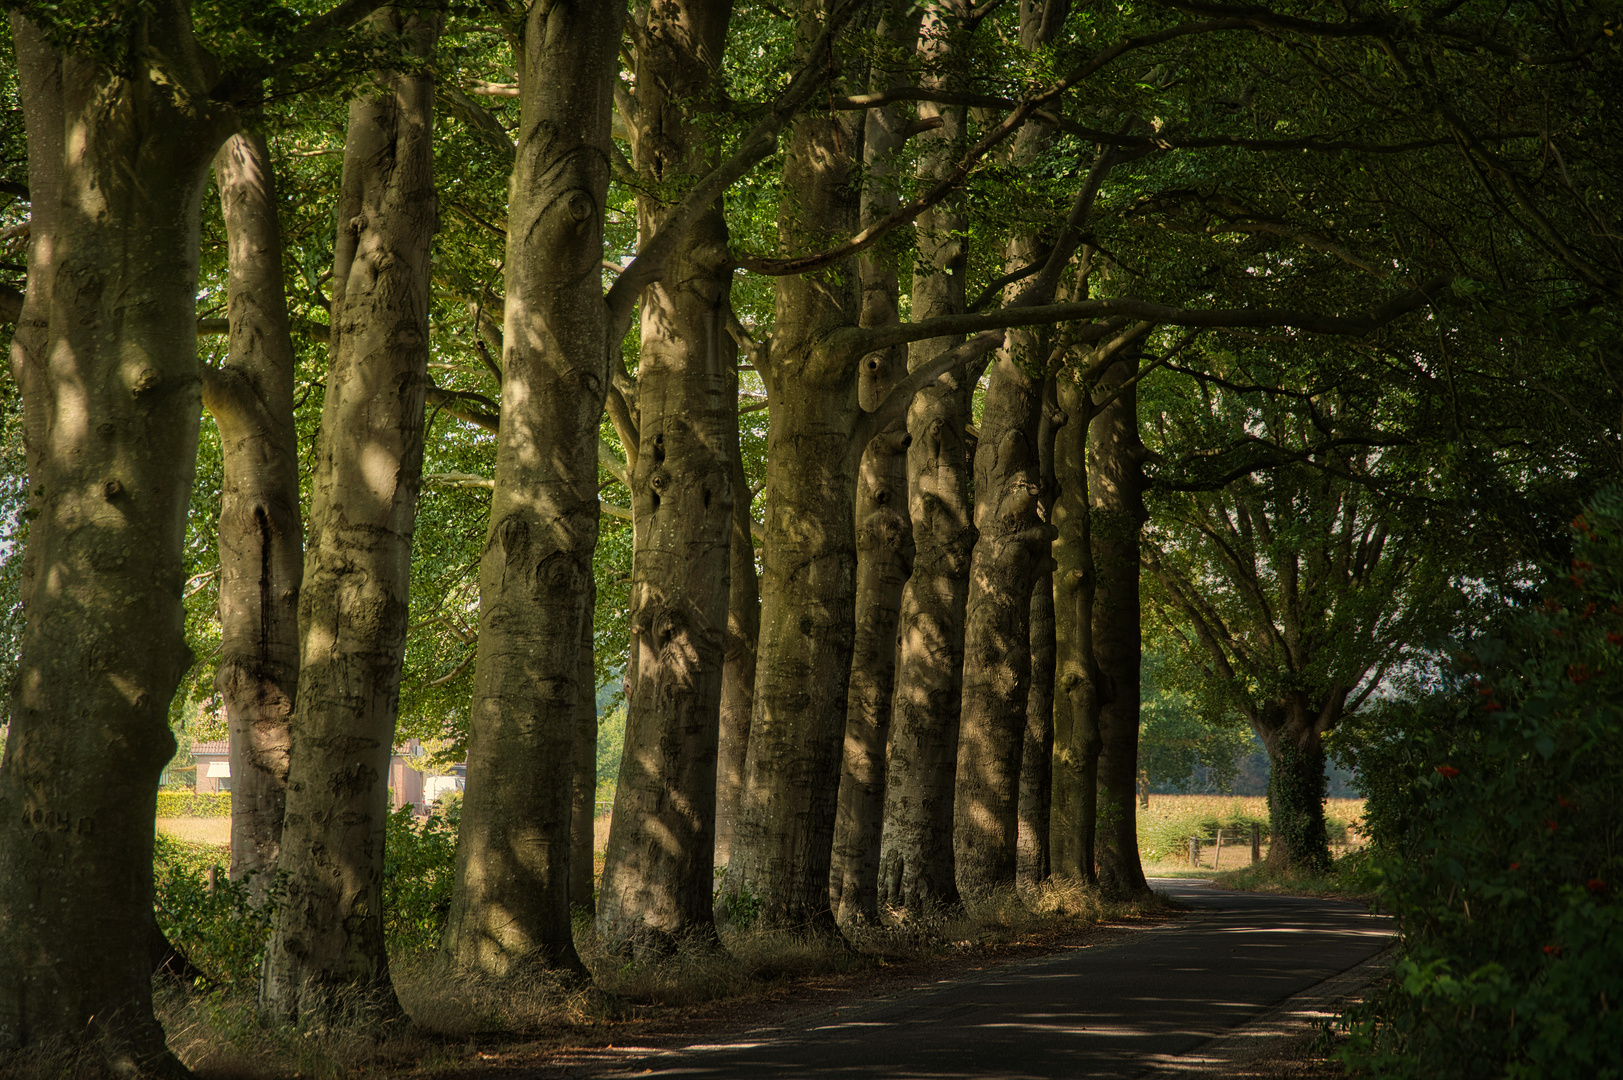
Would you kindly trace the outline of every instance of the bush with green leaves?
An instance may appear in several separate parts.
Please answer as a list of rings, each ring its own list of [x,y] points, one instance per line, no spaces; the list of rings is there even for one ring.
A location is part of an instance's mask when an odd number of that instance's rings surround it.
[[[229,792],[207,792],[199,793],[186,790],[171,791],[165,790],[158,793],[157,799],[156,816],[162,818],[202,817],[229,817],[231,813],[231,796]]]
[[[430,950],[438,946],[449,913],[454,875],[460,800],[442,808],[442,812],[419,820],[408,805],[389,815],[387,823],[383,885],[384,937],[391,952],[415,953]]]
[[[1452,667],[1436,692],[1422,700],[1389,708],[1365,729],[1357,757],[1368,795],[1367,820],[1375,843],[1374,870],[1382,903],[1399,918],[1405,948],[1390,986],[1353,1014],[1346,1061],[1380,1076],[1442,1078],[1500,1077],[1586,1078],[1623,1073],[1623,774],[1623,493],[1601,495],[1575,522],[1572,565],[1552,573],[1537,600],[1505,612],[1491,627],[1455,647]]]
[[[275,889],[265,904],[254,904],[246,881],[232,881],[227,876],[228,849],[207,845],[189,844],[160,833],[155,838],[154,876],[156,921],[170,943],[212,982],[223,988],[255,986],[274,914]]]

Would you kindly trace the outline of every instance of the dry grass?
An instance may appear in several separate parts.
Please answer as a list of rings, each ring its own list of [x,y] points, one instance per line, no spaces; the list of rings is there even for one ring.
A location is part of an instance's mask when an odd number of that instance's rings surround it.
[[[1203,873],[1207,871],[1236,869],[1250,862],[1249,826],[1254,822],[1261,824],[1266,835],[1267,798],[1211,795],[1151,795],[1149,807],[1137,809],[1138,838],[1146,869],[1154,873]],[[1364,799],[1327,799],[1326,817],[1332,854],[1338,856],[1363,845],[1357,826],[1364,812]],[[1188,838],[1199,835],[1204,841],[1200,866],[1192,866],[1188,859]],[[1213,844],[1218,827],[1224,831],[1221,857]],[[1259,852],[1265,858],[1269,847],[1264,841]]]
[[[411,1020],[397,1025],[328,1028],[270,1023],[258,1015],[251,992],[203,994],[166,989],[157,1003],[174,1052],[203,1080],[337,1080],[362,1073],[412,1077],[462,1072],[490,1052],[540,1058],[561,1046],[602,1037],[629,1021],[709,1016],[709,1023],[772,1009],[810,985],[821,987],[830,980],[851,992],[918,967],[942,966],[943,977],[961,964],[1049,948],[1102,921],[1160,913],[1161,904],[1107,905],[1091,890],[1075,883],[1050,882],[1034,889],[1004,889],[954,909],[918,913],[888,912],[882,926],[850,929],[848,939],[728,925],[720,929],[720,943],[696,941],[663,958],[636,958],[610,952],[597,938],[587,917],[575,923],[576,946],[594,981],[586,987],[546,974],[500,982],[446,969],[437,955],[390,958],[395,989]],[[181,819],[162,823],[163,830],[193,843],[219,843],[224,819]],[[598,848],[607,841],[608,816],[597,821]]]
[[[184,817],[180,818],[157,818],[156,830],[187,843],[215,846],[229,846],[231,822],[229,817]]]

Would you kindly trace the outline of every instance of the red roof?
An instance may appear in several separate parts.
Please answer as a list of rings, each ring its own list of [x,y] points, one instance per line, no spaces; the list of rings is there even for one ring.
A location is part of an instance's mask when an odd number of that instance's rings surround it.
[[[194,741],[191,748],[192,756],[205,755],[229,755],[229,739],[224,739],[205,741]]]

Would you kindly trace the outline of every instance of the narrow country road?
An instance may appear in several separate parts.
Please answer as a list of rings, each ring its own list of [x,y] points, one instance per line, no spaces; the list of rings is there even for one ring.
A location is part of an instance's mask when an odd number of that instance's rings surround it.
[[[981,977],[916,986],[888,997],[748,1034],[733,1043],[695,1046],[626,1060],[604,1075],[754,1080],[758,1078],[1017,1079],[1138,1077],[1248,1022],[1288,999],[1370,958],[1391,944],[1392,921],[1345,902],[1219,891],[1202,882],[1161,879],[1151,884],[1197,911],[1190,917],[1116,944],[1081,948],[997,967]]]

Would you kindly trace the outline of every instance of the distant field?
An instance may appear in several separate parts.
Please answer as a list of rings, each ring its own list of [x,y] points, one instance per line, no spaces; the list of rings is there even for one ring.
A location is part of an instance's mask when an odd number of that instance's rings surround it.
[[[1149,808],[1139,807],[1137,819],[1140,849],[1145,863],[1192,869],[1187,862],[1188,838],[1197,834],[1205,838],[1201,867],[1211,869],[1216,855],[1212,839],[1218,824],[1225,830],[1221,868],[1237,868],[1249,859],[1249,827],[1252,820],[1267,826],[1267,805],[1264,797],[1197,795],[1151,795]],[[156,829],[185,842],[225,847],[230,844],[230,818],[158,818]],[[1364,811],[1364,799],[1330,799],[1325,803],[1333,854],[1339,854],[1362,843],[1355,828]],[[595,847],[600,857],[607,844],[611,816],[606,813],[595,820]],[[1261,852],[1266,855],[1266,841]]]
[[[206,818],[157,818],[156,830],[188,843],[228,846],[230,842],[230,819],[226,817]]]
[[[1188,838],[1203,837],[1200,869],[1236,869],[1250,860],[1250,825],[1256,821],[1266,834],[1267,798],[1212,795],[1151,795],[1149,808],[1138,808],[1137,829],[1142,859],[1148,865],[1194,870],[1188,859]],[[1364,799],[1327,799],[1326,818],[1333,856],[1363,845],[1356,828],[1364,813]],[[1220,856],[1214,842],[1217,827],[1223,828],[1223,848]],[[1265,839],[1259,853],[1265,858],[1269,847]]]

